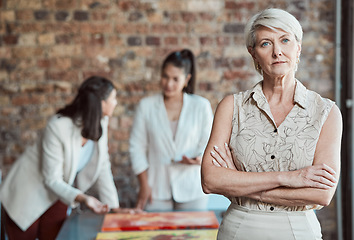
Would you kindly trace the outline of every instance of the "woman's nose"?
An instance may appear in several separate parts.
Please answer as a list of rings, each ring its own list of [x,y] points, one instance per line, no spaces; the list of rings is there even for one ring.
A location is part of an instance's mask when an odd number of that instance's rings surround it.
[[[282,55],[282,51],[280,46],[278,44],[274,44],[273,47],[273,57],[276,58]]]
[[[171,87],[173,84],[173,80],[172,79],[168,79],[167,84],[168,87]]]

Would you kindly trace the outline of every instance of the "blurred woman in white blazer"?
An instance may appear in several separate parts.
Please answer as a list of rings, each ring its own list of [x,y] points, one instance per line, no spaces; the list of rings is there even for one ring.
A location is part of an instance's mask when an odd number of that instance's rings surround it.
[[[138,177],[140,187],[136,207],[150,211],[171,210],[175,209],[184,210],[199,210],[207,208],[207,196],[202,192],[200,171],[201,157],[208,141],[212,123],[213,115],[212,109],[209,101],[203,97],[193,94],[196,79],[194,55],[189,49],[169,53],[162,65],[161,78],[162,93],[144,98],[140,102],[137,108],[130,138],[130,154],[133,170]]]
[[[116,96],[116,91],[111,81],[101,77],[93,76],[84,81],[80,87],[74,101],[60,110],[49,120],[42,136],[34,146],[28,148],[14,164],[0,188],[0,200],[5,211],[5,229],[9,239],[55,239],[67,215],[68,206],[74,207],[79,204],[83,204],[97,214],[104,214],[111,210],[120,211],[119,206],[117,191],[113,180],[108,152],[107,135],[108,119],[112,114],[117,103]],[[84,193],[95,184],[98,190],[99,200]]]

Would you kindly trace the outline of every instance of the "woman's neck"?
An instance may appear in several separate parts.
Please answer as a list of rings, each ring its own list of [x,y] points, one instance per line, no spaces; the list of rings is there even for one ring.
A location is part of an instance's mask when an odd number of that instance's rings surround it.
[[[183,106],[183,92],[182,94],[175,97],[168,97],[168,98],[164,96],[164,102],[167,114],[170,121],[174,121],[178,120]]]
[[[183,92],[180,93],[182,94],[177,94],[174,96],[169,96],[163,95],[163,97],[165,104],[183,102]]]
[[[294,99],[295,92],[296,82],[294,77],[287,78],[283,77],[281,78],[265,79],[263,82],[263,92],[267,100],[275,123],[278,128],[285,119],[295,104]]]
[[[293,102],[294,95],[295,91],[296,82],[294,77],[290,77],[282,76],[283,77],[271,78],[273,79],[268,78],[264,78],[263,85],[262,89],[264,94],[267,99],[268,102],[278,103],[285,102]]]

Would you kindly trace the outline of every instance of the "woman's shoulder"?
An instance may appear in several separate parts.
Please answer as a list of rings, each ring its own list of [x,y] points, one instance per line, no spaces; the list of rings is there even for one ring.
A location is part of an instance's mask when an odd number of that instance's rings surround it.
[[[101,125],[105,127],[108,126],[109,122],[109,117],[107,116],[103,116],[101,120]]]
[[[297,80],[297,84],[295,92],[295,99],[301,103],[303,101],[307,101],[302,103],[305,105],[309,105],[307,106],[316,105],[321,105],[326,106],[328,105],[332,107],[334,105],[334,101],[333,101],[328,98],[322,96],[319,93],[309,89],[306,87],[305,86],[301,81]]]
[[[253,89],[247,89],[249,90],[241,91],[236,93],[230,94],[226,96],[222,99],[220,103],[228,105],[232,105],[235,103],[243,104],[246,100],[250,98],[252,94],[253,91],[254,93]]]
[[[202,96],[194,94],[185,94],[186,97],[189,98],[190,101],[197,104],[199,103],[200,104],[209,104],[210,106],[210,101],[206,98]]]
[[[302,94],[300,93],[298,97],[297,98],[297,102],[306,109],[308,115],[316,121],[320,119],[324,122],[328,117],[331,112],[335,115],[340,119],[341,118],[339,109],[336,105],[335,102],[328,98],[324,97],[323,97],[318,93],[314,91],[308,89],[303,86],[301,90]],[[331,110],[336,109],[333,111]]]
[[[196,114],[202,114],[201,116],[205,115],[203,114],[212,115],[213,113],[212,107],[210,101],[206,98],[199,95],[185,93],[185,100],[186,108],[190,109],[188,110],[195,113]]]
[[[56,136],[60,138],[65,138],[66,135],[67,137],[69,132],[73,131],[73,130],[75,126],[72,120],[68,117],[64,116],[60,114],[55,114],[48,119],[47,124],[44,130],[43,134],[47,137],[55,135]]]
[[[234,101],[236,94],[231,94],[226,96],[219,102],[219,103],[217,108],[219,109],[228,108],[231,106],[233,106],[234,102]]]
[[[47,126],[54,127],[68,126],[72,126],[73,124],[73,123],[72,119],[66,116],[64,116],[60,114],[56,114],[51,117],[50,117],[48,121]]]
[[[155,95],[146,96],[142,98],[139,102],[140,105],[149,105],[155,103],[161,99],[162,99],[162,95],[160,94],[153,94]]]
[[[321,94],[311,90],[307,89],[307,93],[309,98],[313,99],[317,99],[322,101],[325,102],[333,102],[332,100],[326,97],[323,97]]]
[[[247,100],[251,98],[253,92],[254,92],[253,88],[248,90],[242,91],[225,96],[219,103],[217,107],[217,112],[226,113],[230,114],[235,113],[235,109],[244,108],[244,103],[245,105],[248,101]]]
[[[335,102],[328,98],[322,96],[318,93],[314,91],[310,90],[307,89],[307,102],[308,104],[316,107],[316,108],[320,107],[327,108],[332,108],[335,103]]]

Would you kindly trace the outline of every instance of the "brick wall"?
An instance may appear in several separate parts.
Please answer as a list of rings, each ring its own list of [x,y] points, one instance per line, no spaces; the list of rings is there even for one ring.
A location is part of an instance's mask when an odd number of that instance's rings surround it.
[[[128,153],[128,140],[136,103],[144,96],[159,92],[159,78],[161,62],[168,52],[182,48],[191,48],[197,56],[198,74],[197,93],[209,99],[214,109],[218,103],[225,95],[249,88],[261,78],[253,68],[252,61],[244,46],[243,35],[244,25],[249,17],[261,9],[268,7],[279,7],[289,11],[299,19],[304,29],[304,35],[301,60],[297,76],[307,87],[333,99],[334,73],[334,1],[328,0],[244,0],[117,0],[0,0],[0,166],[5,176],[11,165],[27,145],[34,142],[49,117],[72,99],[79,84],[87,77],[93,74],[103,75],[114,81],[118,89],[118,105],[110,124],[110,149],[113,171],[123,206],[133,206],[136,195],[135,190],[137,182],[131,171]],[[335,240],[335,217],[325,221],[324,231]],[[324,217],[333,215],[335,210],[333,204],[321,212]]]

